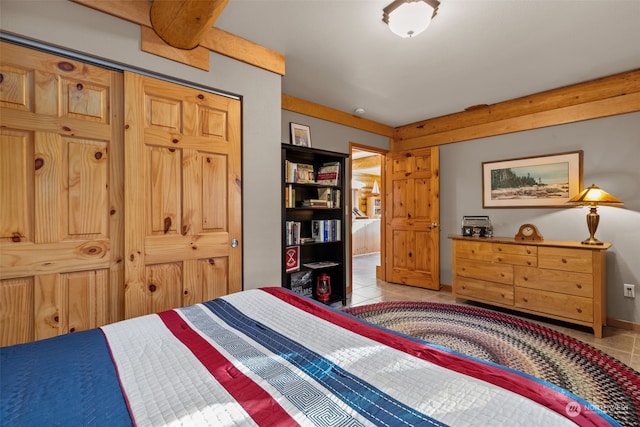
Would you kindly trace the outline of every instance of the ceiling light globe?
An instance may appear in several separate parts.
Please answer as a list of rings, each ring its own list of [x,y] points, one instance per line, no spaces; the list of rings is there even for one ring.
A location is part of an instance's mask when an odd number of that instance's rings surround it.
[[[428,4],[422,1],[402,4],[393,11],[389,13],[389,19],[388,26],[393,33],[401,37],[406,38],[414,37],[426,30],[430,23],[434,8]]]

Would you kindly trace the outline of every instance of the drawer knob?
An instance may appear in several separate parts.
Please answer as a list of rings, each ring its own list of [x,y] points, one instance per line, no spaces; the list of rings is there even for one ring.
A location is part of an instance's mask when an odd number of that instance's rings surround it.
[[[531,254],[532,253],[531,250],[528,249],[526,250],[527,254]]]
[[[532,262],[531,261],[527,261],[527,265],[531,266],[532,264]]]
[[[500,257],[499,257],[496,259],[500,262],[501,262],[504,260]]]
[[[577,308],[577,312],[580,313],[582,313],[582,309],[581,308]]]
[[[528,302],[528,298],[524,297],[523,300],[525,303]]]
[[[501,296],[504,300],[505,297],[505,294],[503,293],[502,292]]]
[[[562,259],[562,263],[566,264],[567,262],[567,260],[563,258]]]
[[[528,281],[528,277],[527,276],[523,276],[523,280],[526,281]]]
[[[578,289],[582,289],[582,285],[580,284],[576,284],[576,286]]]

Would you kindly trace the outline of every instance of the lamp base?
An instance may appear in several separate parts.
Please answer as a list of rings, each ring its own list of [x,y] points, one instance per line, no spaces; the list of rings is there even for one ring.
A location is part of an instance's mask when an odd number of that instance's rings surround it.
[[[589,232],[590,232],[590,237],[581,242],[582,244],[589,245],[602,245],[604,243],[595,238],[595,233],[597,229],[599,221],[599,214],[597,213],[596,206],[592,205],[590,208],[590,212],[588,213],[586,218]]]
[[[585,245],[601,245],[605,244],[592,236],[582,241],[581,243]]]

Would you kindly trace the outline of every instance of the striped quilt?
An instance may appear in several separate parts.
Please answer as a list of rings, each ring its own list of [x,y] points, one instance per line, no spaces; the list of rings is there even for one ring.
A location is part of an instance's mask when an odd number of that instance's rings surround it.
[[[205,303],[116,323],[102,328],[107,341],[125,401],[134,424],[140,426],[176,425],[191,426],[292,426],[297,425],[320,426],[522,426],[615,425],[614,421],[574,395],[532,377],[379,328],[280,288],[264,288],[230,295]]]
[[[381,328],[281,288],[267,288],[237,293],[201,304],[132,319],[94,329],[30,343],[0,348],[0,425],[5,426],[283,426],[511,426],[617,425],[612,419],[587,402],[559,388],[519,372],[485,362]]]

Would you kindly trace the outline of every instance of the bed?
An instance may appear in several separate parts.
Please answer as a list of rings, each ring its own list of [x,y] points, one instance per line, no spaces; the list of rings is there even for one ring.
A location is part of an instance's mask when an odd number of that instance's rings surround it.
[[[374,325],[281,288],[266,288],[244,291],[203,303],[111,324],[101,328],[0,349],[0,421],[3,426],[168,425],[357,426],[506,425],[511,426],[616,425],[614,420],[577,396],[526,374],[476,359]]]

